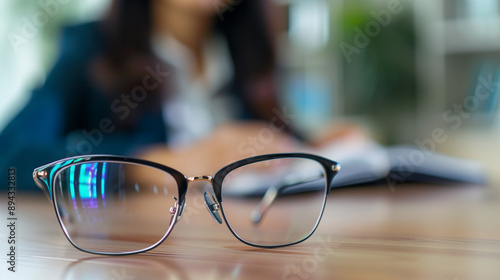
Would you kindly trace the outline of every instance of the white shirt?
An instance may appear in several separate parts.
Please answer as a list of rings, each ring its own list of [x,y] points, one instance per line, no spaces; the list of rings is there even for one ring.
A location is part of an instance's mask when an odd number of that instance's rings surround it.
[[[153,50],[158,57],[173,67],[174,73],[171,74],[169,95],[164,98],[162,106],[164,120],[167,127],[168,138],[168,145],[179,148],[187,145],[207,135],[219,124],[233,118],[236,114],[234,107],[235,102],[233,97],[227,92],[229,84],[233,76],[233,67],[226,41],[220,36],[215,36],[206,42],[202,49],[205,69],[202,77],[193,78],[195,61],[191,52],[183,45],[171,36],[155,37],[152,42]]]

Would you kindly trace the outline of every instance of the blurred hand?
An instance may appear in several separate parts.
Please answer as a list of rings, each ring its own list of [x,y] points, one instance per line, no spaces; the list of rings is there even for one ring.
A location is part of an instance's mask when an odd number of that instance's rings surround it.
[[[320,149],[331,144],[343,139],[347,139],[352,137],[368,139],[372,138],[367,130],[360,126],[355,124],[345,123],[343,124],[333,125],[324,129],[321,134],[317,135],[310,141],[309,145],[313,148]]]
[[[248,122],[246,123],[232,123],[223,125],[219,127],[204,141],[200,144],[208,149],[210,157],[218,161],[224,165],[237,160],[262,154],[290,152],[294,151],[298,146],[295,140],[289,135],[282,131],[273,130],[270,125],[262,122]]]
[[[240,122],[238,123],[230,123],[219,126],[209,135],[191,146],[181,150],[173,150],[163,146],[150,147],[139,154],[139,157],[166,165],[178,170],[187,175],[212,175],[220,168],[237,160],[261,154],[292,152],[297,151],[299,146],[291,136],[265,122]]]

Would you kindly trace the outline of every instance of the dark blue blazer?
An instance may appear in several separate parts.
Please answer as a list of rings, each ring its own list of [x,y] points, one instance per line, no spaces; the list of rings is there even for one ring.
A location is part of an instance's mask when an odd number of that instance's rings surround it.
[[[0,171],[6,176],[8,168],[13,167],[17,169],[18,189],[36,190],[32,177],[33,169],[39,166],[61,158],[83,154],[100,154],[129,155],[141,147],[156,143],[165,143],[167,134],[159,103],[155,110],[149,110],[135,117],[133,126],[120,124],[128,108],[125,102],[108,99],[103,91],[96,86],[91,77],[90,64],[103,51],[104,41],[98,29],[98,23],[88,23],[67,28],[63,32],[60,53],[55,65],[49,74],[43,86],[33,91],[31,98],[25,107],[6,127],[0,136]]]

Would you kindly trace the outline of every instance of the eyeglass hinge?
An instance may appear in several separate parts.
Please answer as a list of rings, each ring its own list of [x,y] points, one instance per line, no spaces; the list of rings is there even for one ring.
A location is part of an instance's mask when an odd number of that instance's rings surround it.
[[[41,179],[46,179],[47,177],[47,172],[45,171],[38,171],[37,173],[37,177]]]
[[[341,165],[339,164],[335,164],[337,165],[333,165],[332,168],[333,171],[337,172],[341,170]]]

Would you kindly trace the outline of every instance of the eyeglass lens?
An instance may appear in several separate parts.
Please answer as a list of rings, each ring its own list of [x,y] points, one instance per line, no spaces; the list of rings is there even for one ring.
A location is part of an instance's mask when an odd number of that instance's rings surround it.
[[[151,167],[129,163],[107,162],[88,162],[64,168],[56,174],[54,181],[54,201],[61,225],[69,238],[77,247],[87,251],[105,253],[117,253],[132,252],[148,248],[160,242],[169,230],[172,216],[169,211],[179,196],[176,180],[167,172]]]
[[[326,197],[326,179],[324,167],[314,160],[302,158],[282,158],[253,163],[238,168],[227,174],[222,184],[222,206],[226,220],[234,233],[242,240],[253,245],[264,246],[280,246],[295,243],[303,240],[309,236],[315,229],[323,211]]]

